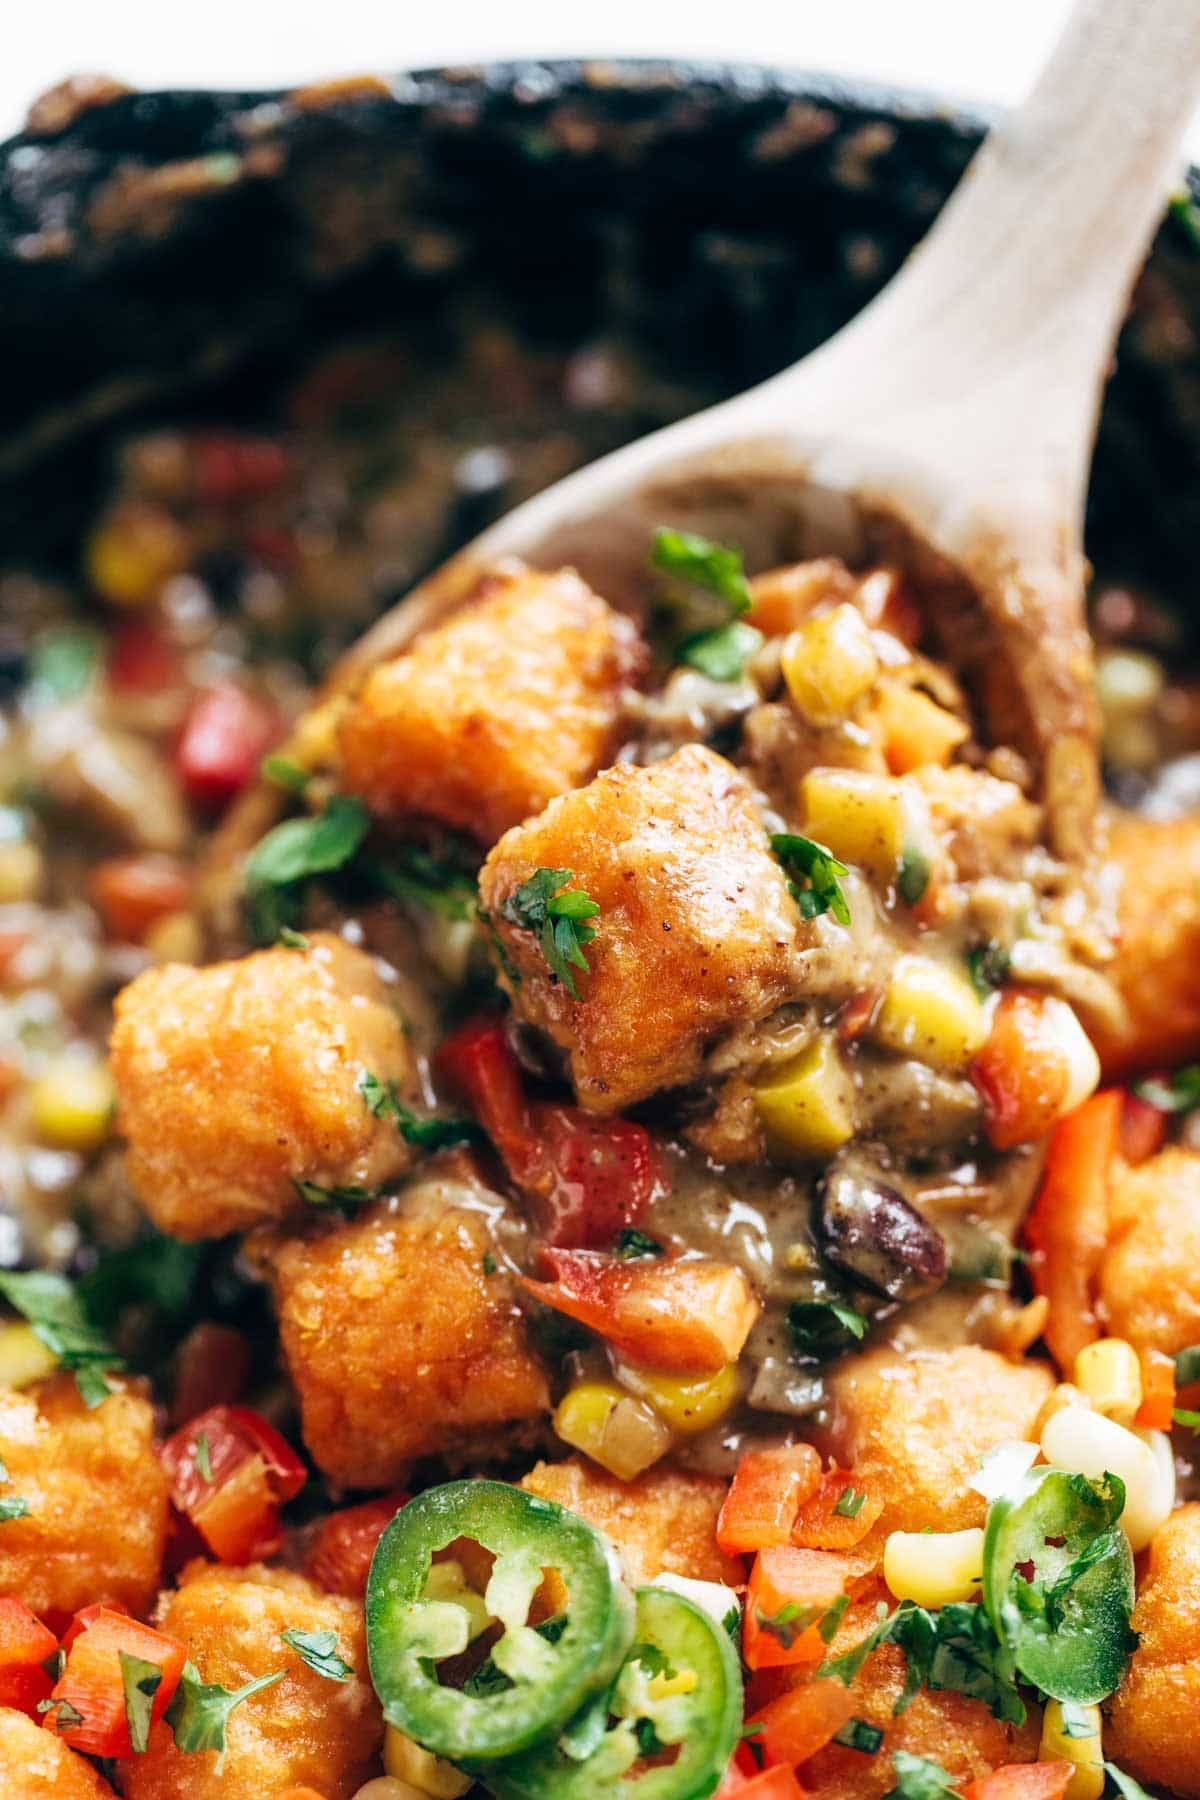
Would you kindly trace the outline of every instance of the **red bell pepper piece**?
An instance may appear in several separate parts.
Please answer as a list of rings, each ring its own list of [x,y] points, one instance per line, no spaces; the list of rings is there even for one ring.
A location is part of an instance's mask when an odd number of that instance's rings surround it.
[[[811,1445],[801,1443],[746,1453],[739,1462],[718,1519],[716,1534],[719,1547],[728,1554],[738,1554],[788,1544],[800,1505],[817,1489],[821,1478],[821,1459]]]
[[[279,721],[273,709],[234,681],[223,681],[197,694],[186,716],[176,752],[176,767],[188,797],[203,808],[216,808],[226,804],[255,777],[262,757],[279,735]]]
[[[74,1749],[91,1755],[120,1758],[133,1755],[120,1653],[145,1661],[159,1670],[162,1677],[150,1701],[147,1730],[163,1716],[174,1694],[187,1659],[187,1648],[176,1640],[132,1618],[116,1608],[100,1606],[85,1609],[87,1618],[69,1637],[66,1665],[50,1694],[55,1704],[43,1716],[43,1723]]]
[[[750,1670],[819,1663],[827,1651],[819,1629],[822,1619],[842,1596],[857,1571],[836,1554],[780,1546],[758,1552],[751,1572],[743,1621],[743,1658]]]
[[[305,1557],[305,1572],[328,1592],[361,1599],[365,1591],[369,1569],[380,1536],[400,1508],[407,1503],[409,1495],[398,1491],[389,1495],[331,1513],[323,1522]]]
[[[0,1706],[14,1708],[36,1719],[38,1703],[50,1697],[52,1682],[44,1664],[59,1646],[54,1634],[38,1619],[24,1602],[13,1596],[0,1597]]]
[[[1026,1237],[1032,1251],[1030,1269],[1036,1291],[1048,1297],[1051,1308],[1043,1334],[1061,1370],[1071,1373],[1078,1351],[1101,1335],[1093,1295],[1094,1282],[1107,1245],[1109,1192],[1112,1166],[1118,1146],[1123,1097],[1119,1089],[1101,1091],[1057,1124],[1051,1137],[1041,1187],[1026,1224]]]
[[[1175,1359],[1171,1356],[1155,1349],[1145,1349],[1140,1353],[1143,1399],[1133,1422],[1140,1428],[1170,1431],[1173,1423],[1173,1414],[1177,1403]]]
[[[159,622],[151,618],[139,617],[120,621],[111,635],[106,667],[107,679],[114,689],[127,694],[144,694],[159,693],[179,683],[182,673],[179,651]]]
[[[298,1492],[306,1480],[306,1468],[284,1439],[258,1413],[244,1407],[216,1406],[197,1416],[168,1439],[159,1452],[167,1473],[173,1505],[194,1525],[218,1560],[241,1564],[271,1554],[283,1538],[278,1508]]]
[[[1136,1165],[1147,1160],[1161,1149],[1166,1139],[1168,1127],[1168,1116],[1159,1108],[1130,1091],[1125,1091],[1123,1099],[1119,1138],[1121,1154],[1128,1163]],[[1165,1082],[1169,1080],[1169,1075],[1163,1074],[1156,1078]]]
[[[884,1499],[876,1484],[850,1470],[833,1469],[824,1474],[817,1489],[802,1502],[794,1522],[790,1541],[797,1547],[818,1550],[840,1551],[852,1549],[868,1535],[883,1511]]]
[[[793,1768],[817,1754],[855,1713],[858,1702],[848,1689],[837,1680],[814,1680],[804,1682],[781,1695],[753,1716],[749,1724],[760,1727],[751,1740],[760,1748],[768,1764],[781,1764]]]
[[[100,915],[109,937],[125,943],[141,943],[149,929],[160,919],[187,906],[190,894],[190,879],[182,864],[167,855],[144,853],[103,859],[94,866],[88,879],[88,895]]]
[[[993,1147],[1007,1149],[1041,1138],[1062,1112],[1072,1074],[1055,1031],[1046,1022],[1044,995],[1010,987],[1003,992],[997,1005],[989,1037],[968,1071],[983,1101],[985,1130]]]
[[[444,1042],[435,1058],[439,1073],[468,1098],[513,1181],[528,1196],[542,1239],[554,1247],[608,1249],[621,1229],[636,1225],[643,1217],[660,1179],[658,1160],[648,1131],[632,1121],[596,1119],[573,1105],[526,1100],[519,1065],[509,1045],[502,1019],[473,1019]]]
[[[520,1277],[529,1294],[595,1331],[632,1362],[648,1368],[695,1374],[714,1373],[738,1358],[760,1309],[743,1271],[732,1265],[705,1259],[666,1259],[625,1261],[593,1251],[546,1248],[542,1258],[556,1279],[543,1283]]]

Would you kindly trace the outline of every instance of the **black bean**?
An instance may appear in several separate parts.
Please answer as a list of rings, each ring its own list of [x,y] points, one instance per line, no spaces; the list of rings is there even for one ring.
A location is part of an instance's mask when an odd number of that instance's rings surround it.
[[[942,1236],[898,1191],[855,1170],[833,1168],[826,1177],[820,1201],[819,1228],[825,1257],[866,1285],[894,1300],[908,1300],[938,1288],[947,1276],[947,1250]]]

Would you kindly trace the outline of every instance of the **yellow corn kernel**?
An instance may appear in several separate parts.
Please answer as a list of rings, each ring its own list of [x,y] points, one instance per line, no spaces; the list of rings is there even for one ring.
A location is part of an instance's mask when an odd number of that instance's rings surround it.
[[[187,566],[190,547],[186,534],[169,513],[151,503],[134,500],[113,509],[101,521],[87,543],[85,558],[87,574],[94,589],[105,599],[119,606],[140,607],[155,600],[165,582]]]
[[[882,882],[893,881],[910,834],[904,787],[894,778],[848,769],[818,768],[806,774],[800,788],[805,832],[847,863],[859,865]]]
[[[33,1085],[30,1095],[31,1116],[35,1132],[42,1141],[59,1148],[84,1152],[96,1149],[105,1142],[111,1132],[116,1102],[115,1086],[108,1068],[103,1063],[62,1059],[56,1063]]]
[[[26,902],[36,899],[41,889],[44,875],[44,858],[36,845],[23,840],[0,843],[0,905]]]
[[[472,1778],[465,1775],[450,1762],[433,1754],[393,1727],[388,1725],[385,1734],[383,1752],[384,1769],[389,1777],[408,1784],[435,1800],[457,1800],[472,1786]]]
[[[800,1054],[773,1068],[754,1084],[755,1105],[766,1131],[779,1146],[805,1156],[820,1157],[830,1156],[853,1136],[852,1089],[832,1035],[822,1034]]]
[[[1048,1700],[1044,1710],[1038,1760],[1043,1763],[1058,1761],[1073,1764],[1074,1773],[1062,1800],[1100,1800],[1106,1785],[1102,1743],[1102,1716],[1098,1705],[1074,1705],[1069,1715],[1071,1732],[1066,1731],[1063,1704],[1056,1700]]]
[[[912,954],[899,957],[873,1026],[873,1036],[886,1047],[939,1069],[962,1070],[981,1047],[987,1036],[986,1016],[980,1001],[966,977],[950,965],[924,956]]]
[[[721,1419],[735,1403],[739,1390],[736,1364],[729,1364],[714,1374],[706,1376],[677,1376],[621,1363],[617,1370],[621,1383],[640,1398],[648,1402],[676,1434],[688,1435],[702,1431]]]
[[[58,1359],[36,1336],[31,1326],[23,1322],[11,1321],[0,1324],[0,1387],[20,1389],[29,1386],[51,1374],[58,1367]]]
[[[896,1599],[908,1599],[923,1607],[935,1608],[969,1600],[982,1581],[984,1529],[970,1528],[950,1533],[891,1532],[884,1547],[883,1570],[885,1582]]]
[[[425,1800],[423,1792],[408,1783],[386,1775],[373,1778],[356,1790],[350,1800]]]
[[[582,1451],[621,1480],[631,1480],[662,1457],[671,1444],[669,1425],[645,1402],[631,1396],[613,1382],[582,1382],[565,1394],[554,1415],[555,1430],[563,1441]]]
[[[1097,1411],[1125,1426],[1132,1425],[1142,1402],[1143,1394],[1140,1359],[1126,1339],[1106,1338],[1084,1346],[1075,1358],[1074,1383],[1086,1396]]]
[[[781,669],[794,703],[816,725],[829,725],[841,720],[875,681],[879,665],[869,629],[860,610],[844,603],[809,619],[787,638],[781,652]]]

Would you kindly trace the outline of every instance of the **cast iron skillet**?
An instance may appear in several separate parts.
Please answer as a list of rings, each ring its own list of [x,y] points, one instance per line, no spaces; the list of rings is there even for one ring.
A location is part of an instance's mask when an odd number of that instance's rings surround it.
[[[82,108],[42,106],[36,125],[0,148],[0,560],[64,560],[108,470],[108,447],[132,425],[157,417],[260,415],[273,389],[319,341],[351,329],[436,319],[442,297],[468,290],[547,341],[579,342],[616,323],[702,399],[723,397],[799,357],[856,312],[889,277],[927,227],[975,149],[986,121],[931,98],[744,66],[561,62],[436,71],[276,94],[123,93]],[[1104,568],[1188,594],[1200,535],[1200,248],[1175,217],[1164,224],[1127,325],[1104,416],[1089,509],[1089,551]]]

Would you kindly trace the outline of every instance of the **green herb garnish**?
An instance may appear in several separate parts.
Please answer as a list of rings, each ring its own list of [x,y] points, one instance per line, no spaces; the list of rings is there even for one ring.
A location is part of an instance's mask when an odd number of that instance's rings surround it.
[[[858,1518],[866,1499],[866,1492],[857,1490],[848,1485],[842,1492],[833,1508],[835,1515],[850,1519]]]
[[[854,1309],[839,1303],[824,1301],[793,1302],[788,1313],[788,1323],[794,1348],[799,1355],[823,1361],[844,1351],[851,1340],[862,1340],[868,1324],[866,1317]]]
[[[154,1700],[163,1680],[161,1667],[119,1649],[118,1655],[123,1687],[125,1715],[132,1749],[135,1754],[144,1754],[148,1747]]]
[[[0,1498],[0,1523],[14,1521],[29,1515],[31,1510],[27,1499],[21,1496],[7,1496]]]
[[[1172,1414],[1173,1423],[1200,1434],[1200,1411],[1188,1409],[1174,1408]]]
[[[202,1431],[197,1436],[193,1450],[193,1457],[196,1469],[203,1481],[211,1484],[213,1476],[210,1447],[208,1438],[206,1433]]]
[[[1200,1344],[1184,1348],[1175,1355],[1175,1378],[1177,1387],[1183,1388],[1200,1381]]]
[[[789,889],[804,918],[810,919],[828,911],[843,927],[850,924],[850,911],[839,879],[849,874],[849,869],[818,843],[798,834],[776,833],[770,837],[771,850],[787,872]]]
[[[904,848],[900,860],[897,876],[897,892],[904,903],[911,906],[917,904],[923,896],[928,885],[931,870],[929,858],[917,847],[910,845]]]
[[[362,1206],[382,1197],[386,1189],[369,1189],[359,1184],[340,1184],[327,1187],[312,1181],[294,1178],[293,1185],[302,1200],[315,1208],[339,1210],[348,1216]]]
[[[312,778],[310,772],[294,761],[279,753],[272,753],[264,757],[260,765],[260,771],[262,776],[291,794],[298,796],[303,794]]]
[[[662,1257],[665,1253],[664,1245],[636,1228],[626,1226],[618,1232],[614,1246],[614,1253],[620,1260],[633,1260]]]
[[[687,583],[725,604],[731,617],[688,635],[674,648],[675,660],[696,668],[714,681],[736,681],[742,676],[746,662],[764,642],[761,631],[743,622],[741,616],[751,608],[751,598],[740,551],[693,533],[661,527],[656,531],[651,556],[651,567]]]
[[[958,1783],[941,1766],[931,1759],[912,1754],[898,1749],[893,1752],[893,1767],[897,1780],[896,1785],[884,1796],[884,1800],[945,1800],[946,1795],[957,1800]]]
[[[337,1682],[346,1682],[354,1676],[354,1669],[338,1654],[338,1634],[332,1629],[309,1631],[293,1628],[281,1632],[282,1640],[298,1653],[304,1663],[317,1674]]]
[[[834,1736],[833,1741],[845,1747],[870,1755],[875,1755],[882,1744],[884,1735],[881,1729],[858,1717],[851,1717]]]
[[[369,1071],[363,1070],[356,1084],[370,1113],[381,1120],[393,1120],[405,1141],[417,1148],[432,1152],[463,1142],[477,1140],[481,1134],[479,1127],[471,1120],[419,1116],[400,1101],[393,1083],[385,1083]]]
[[[513,925],[536,932],[547,964],[572,998],[580,998],[572,973],[572,967],[587,971],[589,966],[582,950],[596,937],[596,930],[587,921],[601,913],[599,905],[582,890],[568,887],[574,876],[573,870],[540,868],[504,901],[503,916]]]
[[[109,1390],[102,1371],[124,1367],[124,1362],[104,1333],[89,1321],[77,1292],[63,1275],[47,1271],[14,1272],[0,1271],[0,1292],[31,1326],[36,1336],[64,1366],[74,1372],[79,1394],[88,1408],[95,1408],[108,1397]]]
[[[970,980],[979,998],[987,999],[993,990],[1004,985],[1009,976],[1011,959],[1009,951],[993,940],[972,949],[967,955],[966,960]]]
[[[29,679],[32,696],[38,704],[60,703],[73,698],[86,688],[97,664],[100,651],[100,639],[97,633],[88,629],[71,627],[47,633],[36,640],[31,650]]]
[[[1136,1096],[1161,1111],[1172,1114],[1187,1112],[1200,1105],[1200,1065],[1189,1065],[1173,1071],[1165,1080],[1154,1076],[1135,1083],[1133,1090]]]
[[[1170,216],[1177,222],[1189,241],[1193,250],[1200,251],[1200,208],[1189,192],[1184,191],[1173,195],[1168,205]]]
[[[678,645],[675,652],[676,660],[695,668],[713,681],[730,682],[740,679],[748,661],[762,645],[763,635],[758,629],[740,620],[731,620],[725,624],[691,635]]]
[[[364,873],[392,898],[422,907],[440,917],[453,921],[469,921],[477,915],[477,889],[475,880],[460,864],[438,858],[421,846],[409,843],[391,852],[387,861],[371,858],[363,863]]]
[[[234,1709],[254,1694],[280,1681],[287,1671],[281,1670],[250,1680],[235,1690],[203,1682],[194,1664],[188,1662],[184,1668],[179,1687],[165,1715],[173,1730],[176,1746],[183,1752],[217,1751],[218,1757],[213,1771],[219,1775],[223,1769],[228,1719]]]
[[[315,875],[330,873],[345,866],[354,856],[366,836],[370,824],[368,812],[359,799],[335,794],[320,814],[284,820],[261,839],[247,861],[244,879],[251,927],[258,942],[272,942],[285,926],[295,928],[298,922],[301,884]]]

